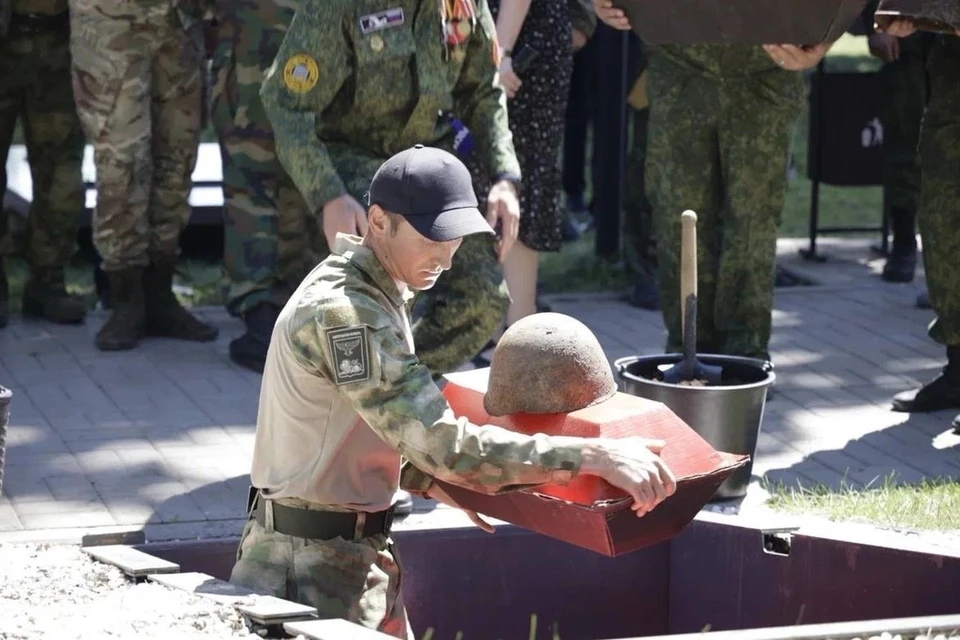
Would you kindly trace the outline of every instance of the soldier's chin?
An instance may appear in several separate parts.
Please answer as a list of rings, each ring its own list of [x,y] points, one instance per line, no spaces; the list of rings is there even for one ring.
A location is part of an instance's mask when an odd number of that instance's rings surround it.
[[[411,285],[412,288],[421,291],[430,289],[435,285],[440,274],[435,275],[423,275],[418,282]]]

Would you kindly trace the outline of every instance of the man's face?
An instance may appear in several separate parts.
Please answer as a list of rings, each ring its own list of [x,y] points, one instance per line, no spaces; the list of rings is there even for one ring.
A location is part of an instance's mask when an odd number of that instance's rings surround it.
[[[386,259],[393,276],[414,289],[425,290],[432,287],[442,272],[450,268],[454,255],[462,243],[462,238],[445,242],[435,242],[421,235],[402,217],[394,215],[388,217],[384,215],[383,244]]]

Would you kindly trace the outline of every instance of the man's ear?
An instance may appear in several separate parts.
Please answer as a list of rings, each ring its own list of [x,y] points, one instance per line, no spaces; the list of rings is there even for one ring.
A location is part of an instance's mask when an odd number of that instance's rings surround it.
[[[377,204],[372,204],[368,211],[368,233],[372,232],[376,234],[381,238],[389,233],[390,220],[385,211]]]

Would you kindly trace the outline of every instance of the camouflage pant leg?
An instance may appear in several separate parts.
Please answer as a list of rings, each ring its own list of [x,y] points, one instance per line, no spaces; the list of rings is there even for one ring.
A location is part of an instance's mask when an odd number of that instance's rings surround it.
[[[766,87],[762,78],[752,79],[730,93],[725,101],[720,123],[720,164],[723,168],[723,179],[726,204],[722,221],[722,246],[718,268],[714,308],[715,328],[722,338],[722,351],[727,354],[767,359],[771,333],[776,261],[776,240],[787,188],[787,171],[793,127],[802,110],[804,90],[800,76],[795,74],[796,83],[774,89]]]
[[[624,210],[621,220],[622,253],[629,277],[634,281],[648,281],[656,277],[656,246],[652,226],[652,214],[649,201],[646,194],[645,167],[647,147],[647,133],[649,117],[649,109],[637,110],[630,108],[631,122],[630,143],[627,152],[627,180],[625,186]]]
[[[75,109],[71,84],[69,43],[61,33],[43,33],[30,38],[30,51],[20,59],[21,74],[29,75],[25,82],[23,125],[33,180],[33,200],[30,207],[25,256],[32,269],[58,269],[64,267],[73,253],[80,215],[85,203],[85,191],[81,171],[84,141],[82,129]]]
[[[921,121],[927,97],[926,54],[929,33],[918,33],[901,40],[901,54],[898,60],[884,65],[879,72],[884,82],[886,99],[881,118],[883,123],[885,156],[882,170],[886,204],[889,208],[917,212],[919,198],[920,172],[918,149]]]
[[[23,84],[23,79],[17,70],[22,68],[22,61],[19,57],[9,52],[10,40],[3,37],[0,41],[0,78],[4,78],[0,85],[0,157],[7,158],[21,111]],[[10,229],[7,208],[0,206],[0,258],[12,250],[12,239],[7,235]],[[0,194],[6,193],[7,181],[6,171],[0,171]],[[6,3],[0,3],[0,12],[2,12]],[[9,15],[9,4],[5,9]],[[4,295],[1,291],[0,296]]]
[[[217,55],[212,101],[212,119],[220,140],[224,171],[225,216],[224,235],[224,261],[227,307],[232,314],[241,314],[263,301],[282,306],[309,270],[328,253],[321,231],[318,238],[317,221],[277,159],[272,129],[259,99],[260,71],[264,61],[257,59],[244,66],[230,42],[221,45]]]
[[[160,207],[150,205],[153,194],[153,93],[152,80],[155,55],[164,39],[172,35],[168,24],[136,25],[95,12],[71,11],[71,52],[73,60],[73,86],[77,109],[87,139],[94,147],[96,171],[97,202],[92,221],[94,245],[103,259],[102,268],[106,271],[148,265],[151,242],[151,211]],[[193,127],[200,117],[200,68],[195,68],[197,97],[193,113],[187,115],[181,126]],[[169,175],[181,171],[169,164],[161,168]],[[192,153],[188,150],[176,151],[171,149],[168,162],[178,153]],[[163,78],[168,92],[175,89]],[[169,94],[163,97],[167,102],[175,96]],[[175,64],[163,65],[175,71]],[[186,192],[179,194],[185,204]],[[186,136],[193,138],[195,128]]]
[[[152,143],[153,178],[149,209],[149,245],[150,257],[163,259],[179,255],[179,241],[182,230],[189,222],[191,211],[189,196],[192,186],[191,175],[196,164],[202,119],[204,81],[204,52],[201,26],[195,23],[186,29],[180,26],[179,20],[173,19],[169,28],[164,31],[153,61],[153,101]]]
[[[938,343],[950,346],[960,346],[960,275],[956,267],[960,249],[960,137],[960,38],[946,36],[939,39],[932,52],[928,68],[930,84],[929,103],[923,119],[920,141],[921,190],[918,220],[923,246],[923,256],[930,302],[938,317],[929,326],[929,336]]]
[[[401,567],[393,542],[385,536],[377,536],[354,542],[338,538],[331,540],[309,540],[269,531],[252,519],[245,527],[230,579],[231,583],[256,591],[315,607],[320,619],[340,618],[403,640],[414,640],[401,596]]]
[[[682,342],[682,328],[680,295],[681,213],[688,208],[698,213],[697,245],[698,257],[698,310],[697,333],[699,351],[715,351],[718,338],[715,331],[712,311],[715,298],[716,272],[719,258],[718,228],[722,195],[718,154],[716,108],[719,94],[716,83],[706,78],[679,72],[657,55],[650,60],[648,86],[651,101],[646,168],[647,192],[650,202],[657,245],[658,276],[660,284],[662,315],[667,332],[666,351],[678,351]]]

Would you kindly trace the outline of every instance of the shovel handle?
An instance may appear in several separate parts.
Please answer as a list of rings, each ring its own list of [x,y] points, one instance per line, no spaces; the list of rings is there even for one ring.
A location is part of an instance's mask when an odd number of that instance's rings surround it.
[[[697,214],[689,209],[681,214],[681,263],[680,267],[681,285],[681,318],[687,318],[687,302],[690,296],[697,296],[697,283],[698,279],[697,268],[697,234],[696,230],[697,220]]]

